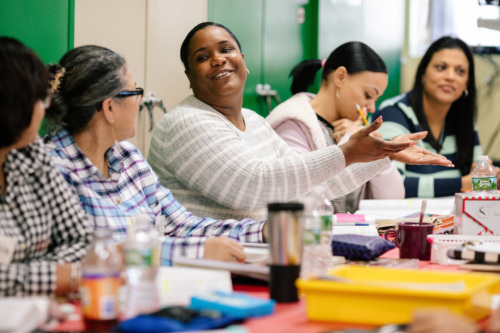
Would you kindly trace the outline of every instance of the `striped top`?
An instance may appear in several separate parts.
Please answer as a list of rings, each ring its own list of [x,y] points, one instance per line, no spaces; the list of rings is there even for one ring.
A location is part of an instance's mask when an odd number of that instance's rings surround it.
[[[395,161],[396,166],[404,178],[404,182],[406,191],[406,197],[434,197],[451,196],[461,191],[461,172],[456,168],[432,165],[409,165]],[[422,130],[415,113],[409,103],[409,92],[385,101],[381,104],[379,109],[373,116],[374,119],[381,115],[383,116],[383,124],[379,130],[383,135],[384,139],[391,138],[400,134],[405,134],[418,132]],[[445,121],[444,134],[440,151],[436,151],[426,139],[419,141],[418,145],[432,152],[438,153],[443,155],[454,163],[457,150],[456,140],[454,136],[458,135],[447,117]],[[473,161],[477,161],[478,157],[482,154],[482,149],[479,142],[479,138],[476,127],[474,136],[475,143],[473,157]]]
[[[148,160],[159,177],[162,184],[168,186],[179,200],[183,202],[189,210],[198,215],[239,219],[247,217],[257,220],[266,218],[266,205],[271,201],[287,201],[296,199],[310,191],[314,185],[325,184],[327,196],[331,199],[344,195],[359,187],[373,176],[367,171],[367,163],[358,163],[345,168],[345,160],[341,149],[335,145],[305,154],[298,154],[282,140],[262,117],[249,109],[242,109],[245,125],[245,131],[241,131],[236,127],[218,111],[191,95],[172,110],[165,114],[155,129],[152,140]],[[368,164],[375,173],[386,168],[391,161],[386,158]]]
[[[162,240],[162,265],[170,265],[174,257],[179,256],[202,258],[204,254],[204,245],[206,237],[224,235],[239,241],[250,242],[262,242],[262,229],[264,222],[256,222],[249,219],[241,221],[231,220],[219,221],[208,218],[198,218],[186,210],[173,196],[169,190],[160,185],[157,177],[136,147],[126,141],[113,145],[106,153],[110,175],[109,179],[104,178],[102,174],[83,153],[76,144],[71,135],[65,130],[60,130],[48,143],[51,154],[63,175],[80,197],[81,205],[90,217],[94,227],[104,227],[112,230],[116,239],[123,239],[128,225],[134,216],[146,213],[161,234],[165,236]]]

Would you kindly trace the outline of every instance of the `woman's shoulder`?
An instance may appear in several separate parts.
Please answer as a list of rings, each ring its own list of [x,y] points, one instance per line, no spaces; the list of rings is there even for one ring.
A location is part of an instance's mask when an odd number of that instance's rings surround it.
[[[380,105],[379,108],[380,111],[387,109],[394,108],[400,108],[401,105],[409,105],[409,101],[408,98],[409,94],[405,93],[388,99],[383,101]]]
[[[292,121],[301,123],[305,123],[309,124],[311,121],[316,122],[314,115],[316,114],[310,105],[310,101],[314,98],[315,94],[305,93],[298,93],[293,96],[284,102],[278,105],[266,118],[273,128],[275,128],[285,121]]]
[[[184,99],[184,100],[169,111],[163,116],[158,125],[159,129],[166,129],[164,128],[173,129],[178,128],[189,129],[196,126],[201,123],[223,121],[223,116],[218,112],[208,105],[192,95]]]
[[[418,123],[415,112],[411,106],[409,100],[409,95],[410,94],[407,93],[394,97],[385,101],[380,105],[378,110],[373,117],[374,119],[381,115],[384,117],[384,121],[387,120],[406,118],[410,119],[414,123]]]

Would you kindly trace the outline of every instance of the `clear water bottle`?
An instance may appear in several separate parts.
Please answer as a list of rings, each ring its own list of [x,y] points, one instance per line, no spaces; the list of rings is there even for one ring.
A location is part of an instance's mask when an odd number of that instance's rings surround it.
[[[326,195],[326,190],[324,186],[314,186],[312,190],[312,195],[314,199],[313,214],[318,217],[321,221],[321,233],[320,244],[327,245],[330,247],[330,251],[331,253],[332,231],[333,233],[332,224],[334,210],[333,206],[331,202]]]
[[[330,201],[326,198],[325,189],[322,187],[314,187],[311,195],[305,197],[302,201],[304,205],[304,224],[303,247],[303,254],[301,272],[301,277],[306,278],[317,275],[328,270],[331,266],[332,250],[331,246],[332,238],[332,223],[333,207]]]
[[[472,172],[472,186],[473,192],[490,193],[496,193],[497,187],[497,180],[495,171],[489,163],[488,156],[479,156],[478,162],[476,166]]]
[[[85,326],[88,331],[100,331],[107,332],[117,323],[119,314],[119,291],[121,284],[120,272],[122,264],[122,258],[112,239],[112,234],[109,229],[95,229],[94,238],[90,248],[82,264],[82,280],[80,290],[82,297],[82,306]]]
[[[122,314],[123,318],[131,318],[141,314],[152,313],[160,308],[159,294],[156,279],[159,263],[159,239],[156,231],[151,224],[151,219],[145,212],[135,217],[127,231],[127,239],[124,246],[126,270],[126,278],[127,282],[125,290],[125,296]]]

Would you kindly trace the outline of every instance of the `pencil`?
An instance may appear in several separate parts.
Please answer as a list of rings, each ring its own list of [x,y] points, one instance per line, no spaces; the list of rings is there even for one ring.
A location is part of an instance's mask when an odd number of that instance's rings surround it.
[[[359,114],[360,114],[365,125],[365,126],[369,126],[369,124],[359,105],[356,103],[357,110]]]

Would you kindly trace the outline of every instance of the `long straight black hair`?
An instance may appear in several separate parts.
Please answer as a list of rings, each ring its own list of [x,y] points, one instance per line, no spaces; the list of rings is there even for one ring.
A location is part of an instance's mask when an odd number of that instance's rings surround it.
[[[413,88],[409,95],[410,103],[423,130],[429,130],[429,126],[425,114],[423,107],[423,100],[424,84],[422,79],[433,56],[437,52],[444,49],[459,49],[463,51],[469,63],[468,82],[467,89],[468,93],[463,95],[452,104],[447,116],[448,120],[454,125],[456,135],[457,153],[454,163],[463,176],[469,174],[473,160],[473,154],[475,142],[474,135],[474,120],[476,113],[476,92],[474,63],[472,53],[466,43],[459,39],[448,36],[445,36],[435,41],[428,49],[421,60],[417,70]],[[427,141],[432,142],[434,138],[428,136]]]
[[[350,75],[366,71],[385,73],[389,73],[384,62],[376,52],[367,45],[361,42],[353,41],[341,45],[332,52],[327,59],[324,65],[322,75],[322,81],[326,81],[331,72],[342,66],[346,68],[347,71]],[[301,62],[293,68],[290,74],[293,78],[291,88],[292,94],[306,91],[314,82],[315,76],[318,70],[322,68],[322,61],[318,59],[312,59],[310,60],[305,60]]]

